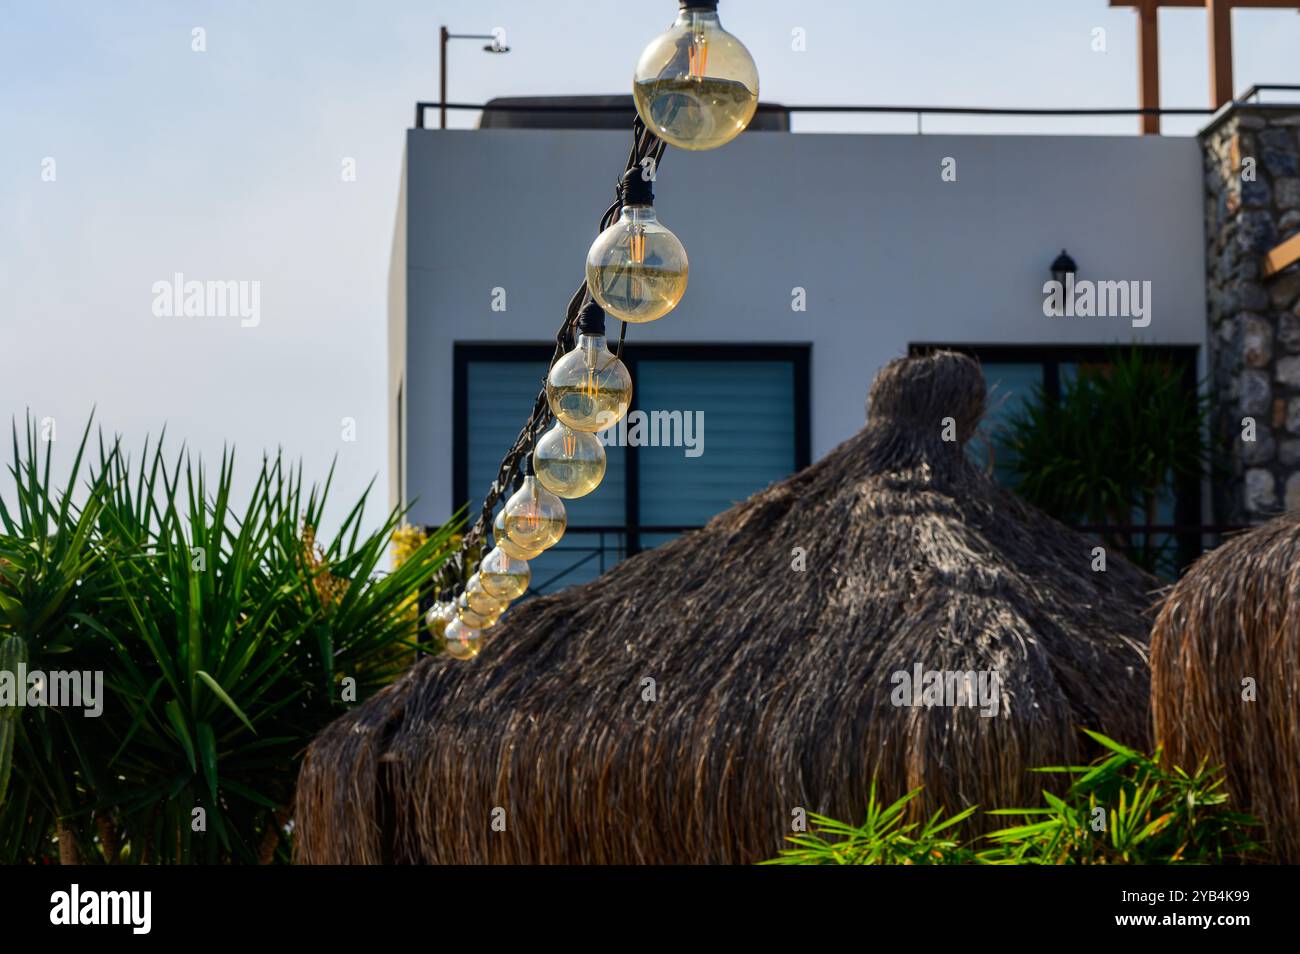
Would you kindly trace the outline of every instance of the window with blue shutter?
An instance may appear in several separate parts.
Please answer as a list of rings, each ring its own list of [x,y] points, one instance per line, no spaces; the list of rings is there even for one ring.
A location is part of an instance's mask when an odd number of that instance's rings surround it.
[[[640,545],[644,548],[656,546],[675,534],[651,529],[657,526],[701,526],[714,516],[769,484],[797,470],[795,368],[790,361],[699,361],[641,360],[635,378],[639,385],[633,405],[647,415],[648,437],[661,438],[677,429],[683,439],[664,447],[661,440],[635,448],[639,490]],[[655,427],[655,412],[660,412],[659,425]]]
[[[705,351],[697,347],[649,346],[627,350],[623,357],[634,379],[634,403],[625,421],[605,432],[607,469],[602,485],[586,497],[566,502],[570,528],[561,542],[532,562],[534,592],[546,592],[593,579],[625,556],[660,544],[687,530],[704,525],[711,517],[809,463],[808,347],[754,346]],[[459,423],[454,456],[454,507],[468,502],[475,513],[503,455],[516,437],[541,384],[551,349],[531,346],[456,345],[455,413]]]

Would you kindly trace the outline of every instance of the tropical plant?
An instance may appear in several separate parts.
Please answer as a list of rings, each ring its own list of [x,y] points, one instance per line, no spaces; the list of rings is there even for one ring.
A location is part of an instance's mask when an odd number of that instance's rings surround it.
[[[996,809],[986,814],[1027,818],[1026,823],[997,830],[967,843],[960,840],[960,825],[975,812],[974,806],[949,816],[942,809],[924,821],[909,820],[908,806],[920,793],[920,788],[885,806],[878,800],[874,782],[870,790],[865,820],[859,826],[811,814],[814,832],[787,837],[795,846],[764,864],[1150,864],[1216,864],[1257,860],[1262,848],[1253,835],[1260,822],[1230,807],[1222,769],[1200,765],[1194,773],[1160,764],[1160,750],[1148,757],[1098,733],[1084,731],[1108,752],[1087,766],[1039,768],[1037,772],[1069,775],[1070,781],[1063,796],[1044,791],[1042,807]]]
[[[807,865],[835,864],[844,865],[926,865],[970,863],[974,856],[955,839],[959,826],[977,810],[973,806],[946,818],[941,810],[923,822],[907,821],[908,806],[922,792],[919,787],[886,805],[877,796],[876,785],[873,779],[863,822],[856,826],[813,813],[807,815],[814,828],[810,833],[789,836],[787,840],[798,847],[781,850],[780,856],[762,864]]]
[[[21,667],[40,672],[66,667],[86,633],[78,618],[103,598],[111,577],[98,552],[95,529],[104,504],[108,475],[101,473],[91,480],[81,507],[73,506],[74,491],[84,463],[86,436],[82,439],[65,486],[57,493],[51,486],[53,440],[47,442],[43,462],[38,451],[37,427],[29,420],[24,451],[20,449],[16,427],[13,432],[12,495],[8,505],[0,494],[0,633],[0,679],[8,677],[13,695],[0,698],[0,859],[43,857],[54,832],[57,836],[62,861],[76,860],[76,841],[68,822],[82,806],[79,777],[89,768],[83,745],[78,745],[74,717],[58,708],[18,708],[16,694],[26,691],[17,678]]]
[[[420,587],[448,557],[454,525],[433,532],[390,572],[381,572],[403,513],[396,510],[374,530],[363,529],[367,493],[348,511],[327,543],[318,542],[331,480],[311,489],[278,457],[264,458],[245,505],[233,504],[234,456],[225,453],[210,484],[201,463],[183,451],[172,458],[147,445],[138,471],[116,443],[104,444],[80,494],[89,426],[66,485],[50,487],[50,446],[40,464],[35,428],[29,424],[25,451],[14,438],[15,509],[0,508],[0,652],[24,656],[30,668],[104,672],[105,702],[99,719],[68,708],[39,707],[6,713],[12,769],[8,794],[0,793],[0,860],[42,860],[56,837],[61,860],[118,862],[265,861],[285,856],[284,835],[300,754],[316,731],[351,704],[362,701],[396,675],[419,647],[420,621],[409,609]]]
[[[1160,501],[1171,499],[1182,481],[1198,481],[1208,473],[1210,457],[1203,433],[1209,405],[1207,395],[1185,382],[1182,372],[1167,359],[1136,346],[1119,352],[1105,365],[1081,366],[1077,376],[1062,385],[1059,403],[1038,386],[1032,398],[1008,416],[997,437],[1006,471],[1018,495],[1066,523],[1110,528],[1100,536],[1147,570],[1172,570],[1173,555],[1168,535],[1125,527],[1156,525]]]
[[[1095,732],[1084,730],[1110,753],[1088,766],[1039,768],[1035,771],[1072,776],[1069,788],[1062,798],[1045,791],[1043,807],[995,810],[988,814],[1015,816],[1031,819],[1024,824],[995,831],[986,836],[994,847],[980,856],[983,862],[1006,864],[1216,864],[1253,859],[1262,850],[1253,833],[1260,823],[1249,815],[1231,810],[1222,768],[1210,768],[1204,761],[1193,771],[1161,766],[1159,749],[1150,757]]]

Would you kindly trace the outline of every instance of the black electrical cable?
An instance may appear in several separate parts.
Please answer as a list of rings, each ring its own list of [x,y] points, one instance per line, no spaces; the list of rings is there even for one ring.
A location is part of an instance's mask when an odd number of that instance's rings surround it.
[[[476,561],[485,536],[490,529],[496,507],[513,487],[521,461],[527,460],[538,433],[551,419],[544,378],[532,410],[514,443],[501,461],[495,478],[488,490],[478,516],[464,535],[460,546],[443,567],[437,588],[439,600],[452,599],[461,592],[468,578],[472,558]],[[615,186],[615,200],[601,217],[598,234],[609,227],[620,215],[626,190],[625,178],[630,171],[638,168],[647,186],[653,181],[666,147],[665,143],[649,131],[638,114],[632,127],[633,139],[625,169]],[[565,318],[555,336],[556,346],[548,365],[548,371],[570,349],[573,333],[580,310],[590,296],[585,279],[571,298],[565,313]],[[620,358],[627,324],[622,322],[617,353]]]

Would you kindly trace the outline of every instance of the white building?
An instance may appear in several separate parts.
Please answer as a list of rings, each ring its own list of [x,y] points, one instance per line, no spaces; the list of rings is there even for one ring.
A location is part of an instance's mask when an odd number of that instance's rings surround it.
[[[959,345],[977,351],[997,392],[1013,403],[1038,383],[1049,387],[1100,348],[1137,342],[1173,350],[1200,377],[1206,373],[1206,214],[1202,145],[1197,139],[1153,136],[851,135],[750,131],[725,148],[701,154],[669,149],[656,178],[658,218],[681,238],[690,258],[689,288],[679,308],[658,322],[628,328],[625,356],[632,367],[639,409],[703,412],[703,453],[690,457],[684,447],[610,448],[606,485],[569,507],[571,526],[603,527],[603,534],[569,533],[570,554],[547,565],[558,576],[585,551],[590,562],[559,582],[582,580],[620,552],[652,545],[817,458],[863,426],[866,389],[880,365],[921,345]],[[500,129],[409,130],[390,278],[391,499],[414,501],[412,521],[437,525],[466,502],[475,513],[500,460],[526,418],[598,223],[626,161],[630,135],[620,130]],[[1044,285],[1062,248],[1077,261],[1079,281],[1136,282],[1146,315],[1083,317],[1046,316]],[[1182,501],[1179,516],[1200,519],[1200,500]]]

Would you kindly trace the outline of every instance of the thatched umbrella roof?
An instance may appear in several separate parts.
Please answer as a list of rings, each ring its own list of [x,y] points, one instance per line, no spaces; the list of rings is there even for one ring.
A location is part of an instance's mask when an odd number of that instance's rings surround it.
[[[1193,768],[1203,759],[1226,768],[1227,785],[1238,808],[1251,811],[1263,821],[1275,861],[1300,864],[1300,512],[1291,512],[1238,536],[1202,557],[1170,591],[1153,628],[1151,654],[1155,735],[1170,763]]]
[[[518,605],[475,662],[427,659],[378,696],[330,725],[311,746],[300,777],[296,816],[299,859],[305,862],[751,862],[776,855],[797,809],[860,818],[874,774],[887,796],[925,785],[925,805],[1021,805],[1035,801],[1043,780],[1027,768],[1078,760],[1081,724],[1141,746],[1148,734],[1145,609],[1154,580],[1110,553],[1106,572],[1092,571],[1092,543],[999,489],[970,463],[944,426],[964,442],[976,428],[986,402],[982,374],[969,357],[944,353],[891,362],[873,383],[868,426],[817,463],[717,516],[705,528],[623,562],[596,581]],[[1001,679],[996,717],[968,707],[899,707],[894,672],[995,670]]]

